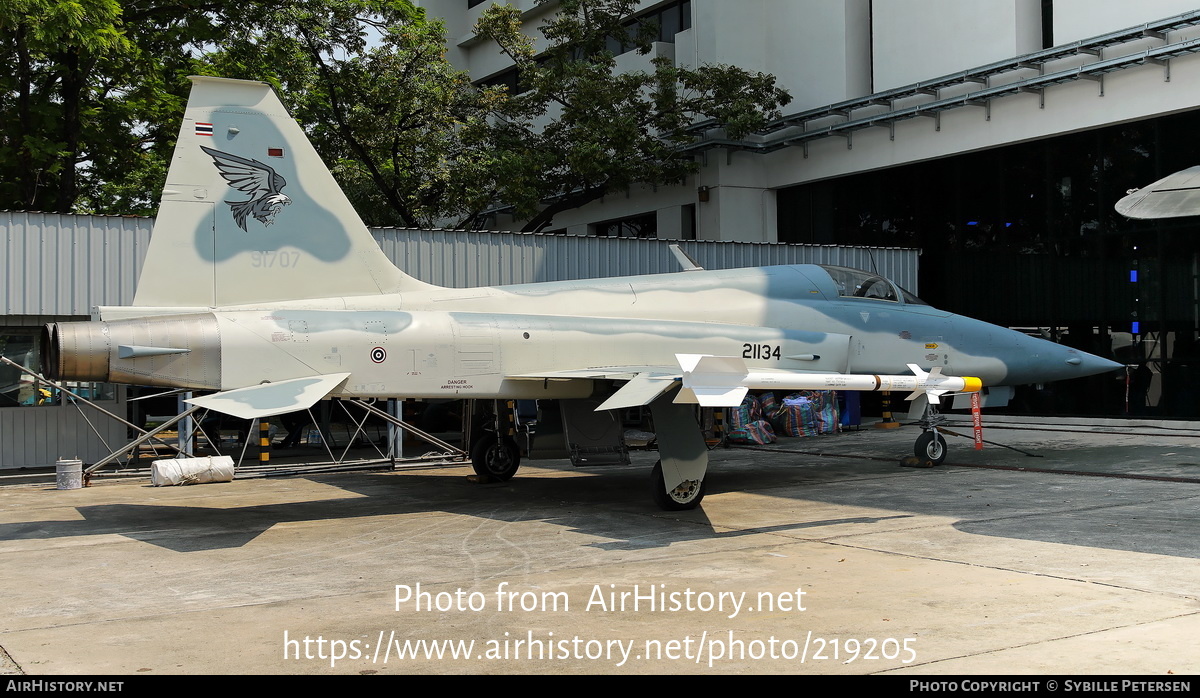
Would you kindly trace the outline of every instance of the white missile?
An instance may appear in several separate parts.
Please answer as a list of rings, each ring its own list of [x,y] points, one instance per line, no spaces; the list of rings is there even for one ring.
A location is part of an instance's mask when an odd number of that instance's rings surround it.
[[[683,387],[675,401],[699,404],[706,407],[737,407],[750,389],[801,390],[912,391],[906,399],[911,400],[925,394],[932,404],[939,404],[941,396],[953,392],[977,392],[983,387],[979,378],[942,375],[942,367],[935,367],[927,373],[915,364],[907,364],[913,375],[892,375],[778,372],[767,369],[750,370],[741,358],[677,354],[676,358],[683,371]]]

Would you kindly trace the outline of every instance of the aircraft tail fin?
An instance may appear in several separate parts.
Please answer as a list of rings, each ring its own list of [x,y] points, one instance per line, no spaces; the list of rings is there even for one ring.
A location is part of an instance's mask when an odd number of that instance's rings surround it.
[[[368,295],[425,289],[431,286],[402,273],[386,257],[295,120],[291,118],[270,86],[261,82],[192,76],[193,85],[135,297],[134,306],[181,307],[213,307],[316,298]]]

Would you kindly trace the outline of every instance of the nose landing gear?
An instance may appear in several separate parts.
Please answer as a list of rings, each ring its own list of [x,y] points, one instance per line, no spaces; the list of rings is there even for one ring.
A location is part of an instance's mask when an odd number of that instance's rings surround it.
[[[914,446],[914,454],[919,460],[938,465],[944,462],[947,451],[945,439],[938,431],[938,426],[945,421],[945,417],[939,413],[935,406],[929,404],[918,423],[923,430],[916,440]]]

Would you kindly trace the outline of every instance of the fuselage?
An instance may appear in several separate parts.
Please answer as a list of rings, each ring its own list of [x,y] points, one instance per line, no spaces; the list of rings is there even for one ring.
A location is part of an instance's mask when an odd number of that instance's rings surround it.
[[[880,276],[838,268],[797,265],[462,289],[430,288],[402,293],[275,302],[95,323],[62,323],[57,331],[73,335],[60,346],[87,347],[89,379],[225,390],[319,374],[351,373],[337,394],[376,397],[580,397],[591,391],[590,383],[571,379],[571,371],[611,368],[613,378],[630,377],[640,369],[670,371],[679,353],[742,357],[752,369],[899,375],[911,363],[950,375],[979,377],[985,386],[1047,382],[1092,374],[1118,366],[1099,357],[925,305]],[[156,354],[147,348],[182,350]]]

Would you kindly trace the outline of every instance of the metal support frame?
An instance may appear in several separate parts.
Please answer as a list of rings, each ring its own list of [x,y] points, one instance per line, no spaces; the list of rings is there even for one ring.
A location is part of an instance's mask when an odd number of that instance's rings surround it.
[[[359,405],[366,413],[362,420],[355,424],[356,429],[340,457],[335,457],[326,442],[326,450],[332,460],[328,463],[311,464],[316,466],[327,465],[358,467],[368,462],[389,462],[394,467],[398,461],[427,461],[432,458],[462,460],[468,458],[468,453],[405,422],[397,416],[358,399],[348,399],[339,402]],[[399,440],[392,430],[389,436],[389,453],[380,460],[346,462],[345,458],[358,434],[362,432],[366,417],[371,415],[378,416],[394,427],[412,434],[442,449],[443,453],[425,455],[415,458],[397,458]],[[23,373],[31,375],[40,381],[57,389],[80,403],[84,404],[140,433],[137,438],[87,467],[83,472],[86,482],[94,472],[153,440],[177,454],[186,455],[184,450],[161,439],[158,435],[185,420],[203,408],[198,405],[194,405],[151,430],[146,430],[84,398],[68,388],[16,363],[6,357],[0,356],[0,362],[11,365]],[[245,447],[238,461],[239,468],[245,455]],[[248,432],[246,446],[252,437]],[[87,420],[94,431],[95,427]]]
[[[1082,79],[1097,82],[1099,86],[1099,96],[1104,97],[1104,73],[1096,74],[1080,74],[1079,79]]]
[[[1044,110],[1045,106],[1045,89],[1038,87],[1022,87],[1017,91],[1022,93],[1037,94],[1039,98],[1039,107]]]
[[[445,450],[447,454],[456,459],[464,459],[468,457],[467,451],[454,446],[411,425],[375,406],[361,400],[344,400],[343,402],[354,404],[368,412],[436,446]]]
[[[134,424],[89,400],[81,396],[67,387],[21,365],[6,357],[0,356],[0,362],[11,365],[26,374],[33,376],[39,381],[51,386],[72,398],[76,407],[106,448],[111,448],[101,436],[99,432],[78,406],[81,403],[118,422],[138,432],[142,435],[137,441],[137,445],[153,439],[159,442],[162,446],[178,453],[180,448],[156,437],[157,433],[163,431],[163,427],[148,431]],[[100,464],[105,464],[130,448],[128,446],[102,460]],[[181,418],[190,414],[194,409],[168,422],[172,425]],[[91,473],[97,466],[93,464],[85,473]]]
[[[184,454],[184,449],[158,438],[158,434],[189,418],[203,407],[194,405],[151,430],[144,429],[79,395],[65,386],[23,366],[1,355],[0,362],[7,364],[68,395],[75,401],[84,404],[140,433],[139,437],[94,463],[83,471],[85,479],[96,471],[153,439],[177,454]],[[397,458],[398,440],[393,433],[389,439],[389,453],[380,460],[371,462],[390,462],[394,467],[397,461],[428,461],[431,457],[461,460],[468,458],[468,453],[405,422],[399,417],[358,399],[340,400],[357,405],[366,412],[362,420],[355,424],[356,429],[340,457],[335,457],[327,444],[326,449],[331,459],[330,463],[313,465],[347,465],[346,457],[354,440],[362,431],[367,416],[372,415],[380,417],[394,427],[411,433],[425,441],[443,449],[443,453],[426,455],[411,459]],[[359,466],[368,461],[355,461],[351,466]],[[245,448],[238,462],[239,467],[245,454]],[[252,437],[248,433],[246,445]]]
[[[992,100],[988,99],[986,100],[969,100],[967,103],[973,106],[982,107],[985,111],[985,121],[991,121],[991,108]]]
[[[128,444],[91,465],[83,471],[85,476],[90,474],[107,464],[114,461],[121,456],[155,437],[159,433],[170,428],[183,419],[190,416],[202,407],[195,405],[183,412],[144,434]]]
[[[935,131],[940,132],[941,130],[941,113],[940,109],[935,111],[917,111],[915,115],[922,117],[926,117],[934,119],[935,125]]]
[[[6,357],[0,355],[0,362],[8,364],[18,369],[23,373],[30,375],[70,396],[79,402],[85,404],[128,427],[145,434],[146,430],[139,427],[83,397],[66,387],[36,372],[26,368]],[[177,450],[174,446],[162,442],[164,446]]]
[[[1161,66],[1164,70],[1164,82],[1170,82],[1171,78],[1171,58],[1162,59],[1150,58],[1148,57],[1143,60],[1144,63]]]

